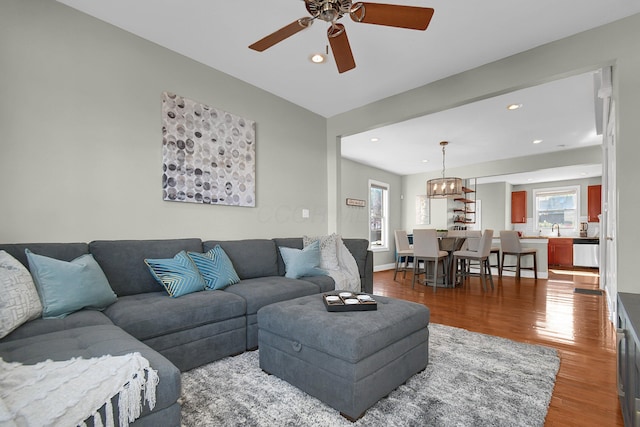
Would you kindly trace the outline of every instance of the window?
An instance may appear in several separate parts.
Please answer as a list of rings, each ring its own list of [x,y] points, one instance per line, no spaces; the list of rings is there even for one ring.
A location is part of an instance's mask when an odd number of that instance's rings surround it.
[[[559,225],[560,229],[565,230],[578,232],[579,218],[578,208],[580,204],[579,197],[579,186],[574,186],[570,187],[564,187],[534,190],[535,209],[534,216],[534,225],[538,230],[542,230],[546,229],[550,231],[555,224]]]
[[[389,184],[369,180],[369,206],[370,208],[369,233],[370,246],[372,250],[388,250],[388,196]]]

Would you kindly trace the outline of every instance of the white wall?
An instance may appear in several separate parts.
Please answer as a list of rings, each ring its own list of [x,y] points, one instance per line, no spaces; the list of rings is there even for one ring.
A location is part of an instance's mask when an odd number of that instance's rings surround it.
[[[95,239],[195,237],[225,239],[296,236],[326,233],[328,220],[326,171],[326,122],[324,118],[238,80],[53,1],[41,0],[3,0],[0,15],[0,130],[0,191],[3,196],[1,204],[0,242],[65,241],[89,241]],[[256,121],[257,131],[256,208],[215,206],[163,201],[161,185],[161,93],[167,90]],[[301,208],[310,209],[311,219],[302,220]]]

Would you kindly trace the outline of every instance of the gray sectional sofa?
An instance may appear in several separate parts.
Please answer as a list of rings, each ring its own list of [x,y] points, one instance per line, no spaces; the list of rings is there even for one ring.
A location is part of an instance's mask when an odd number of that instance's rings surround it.
[[[5,361],[32,364],[48,359],[65,360],[74,357],[95,357],[107,354],[120,355],[138,351],[159,373],[156,407],[151,411],[146,406],[134,426],[180,426],[180,407],[178,401],[181,392],[180,373],[227,356],[258,348],[257,310],[272,303],[333,290],[336,285],[330,276],[317,276],[292,279],[284,277],[285,266],[277,246],[303,248],[302,238],[262,239],[227,241],[205,241],[195,239],[93,241],[89,243],[0,244],[0,250],[4,250],[29,268],[24,249],[67,262],[87,253],[91,253],[104,272],[119,300],[102,311],[81,310],[61,319],[37,319],[24,324],[0,340],[0,355]],[[144,258],[170,258],[180,251],[205,252],[220,244],[229,257],[241,281],[224,289],[198,292],[172,299],[150,273]],[[342,239],[358,264],[363,291],[371,293],[373,289],[373,259],[366,239]]]

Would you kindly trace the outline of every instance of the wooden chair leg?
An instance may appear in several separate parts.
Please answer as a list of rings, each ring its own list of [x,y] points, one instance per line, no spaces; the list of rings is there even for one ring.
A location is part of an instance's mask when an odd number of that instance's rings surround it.
[[[499,270],[499,277],[502,277],[503,270],[504,264],[505,254],[503,251],[502,256],[501,263],[500,263],[498,268]]]
[[[534,267],[534,277],[537,281],[537,252],[533,254],[533,258],[534,262],[533,261]]]
[[[414,257],[413,275],[412,280],[412,289],[414,289],[416,276],[418,275],[419,263],[418,259]]]
[[[521,271],[520,273],[521,263],[521,256],[519,253],[517,256],[516,274],[516,278],[519,279],[520,279]]]

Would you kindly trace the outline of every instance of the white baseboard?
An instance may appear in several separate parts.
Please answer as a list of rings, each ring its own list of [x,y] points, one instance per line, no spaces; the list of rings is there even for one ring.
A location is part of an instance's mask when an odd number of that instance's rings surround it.
[[[392,264],[386,264],[374,266],[373,272],[377,272],[389,270],[394,270],[395,268],[395,263],[390,263]]]

